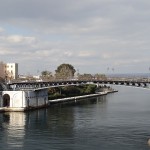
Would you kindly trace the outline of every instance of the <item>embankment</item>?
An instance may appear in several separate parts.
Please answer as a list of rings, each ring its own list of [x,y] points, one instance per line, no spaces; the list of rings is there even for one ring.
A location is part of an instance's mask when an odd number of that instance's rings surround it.
[[[84,99],[94,97],[106,95],[110,93],[114,93],[119,91],[113,90],[110,91],[106,91],[93,94],[91,94],[79,96],[70,97],[58,99],[53,100],[49,100],[49,104],[51,105],[52,104],[62,103],[65,102],[69,102],[81,100],[86,100]]]

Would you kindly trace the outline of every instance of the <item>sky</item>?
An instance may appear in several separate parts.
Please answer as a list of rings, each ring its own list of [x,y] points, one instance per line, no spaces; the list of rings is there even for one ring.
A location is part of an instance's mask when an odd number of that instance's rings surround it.
[[[54,72],[60,64],[65,63],[70,64],[80,73],[91,73],[89,74],[102,73],[108,74],[117,73],[150,73],[150,4],[150,0],[0,0],[0,61],[7,63],[15,62],[19,64],[19,74],[30,75],[40,74],[42,71],[46,70]]]

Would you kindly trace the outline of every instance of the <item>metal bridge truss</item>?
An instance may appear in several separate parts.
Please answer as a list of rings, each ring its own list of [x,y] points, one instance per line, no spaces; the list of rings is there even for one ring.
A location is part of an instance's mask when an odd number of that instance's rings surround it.
[[[119,85],[130,86],[139,87],[148,88],[150,84],[150,82],[143,81],[139,82],[141,81],[121,81],[113,80],[115,81],[109,80],[81,80],[83,81],[79,80],[75,80],[71,81],[70,80],[68,81],[58,81],[42,82],[20,82],[12,83],[8,84],[9,88],[13,90],[36,90],[45,89],[51,87],[58,87],[62,86],[75,85],[90,84],[94,84],[101,85],[99,84],[106,85],[106,84]]]

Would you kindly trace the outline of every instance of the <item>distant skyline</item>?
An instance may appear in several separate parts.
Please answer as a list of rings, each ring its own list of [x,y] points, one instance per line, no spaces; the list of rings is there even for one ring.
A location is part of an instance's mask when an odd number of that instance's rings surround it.
[[[58,66],[63,63],[68,63],[72,65],[81,73],[110,73],[108,74],[116,73],[150,73],[150,14],[150,0],[0,0],[0,61],[7,62],[15,62],[19,64],[19,74],[37,74],[44,70],[48,70],[54,72],[57,67]]]

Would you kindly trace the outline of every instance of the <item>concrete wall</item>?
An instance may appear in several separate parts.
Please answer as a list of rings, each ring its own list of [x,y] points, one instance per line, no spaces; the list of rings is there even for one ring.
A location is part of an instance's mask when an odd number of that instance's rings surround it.
[[[48,104],[48,95],[47,90],[40,90],[36,91],[27,91],[26,94],[26,106],[29,107],[35,107],[42,106]]]

